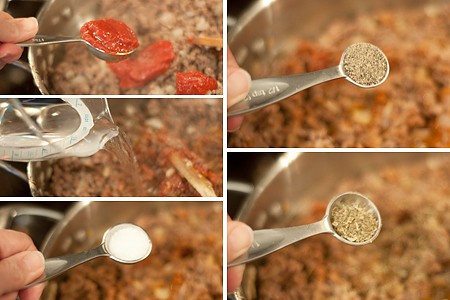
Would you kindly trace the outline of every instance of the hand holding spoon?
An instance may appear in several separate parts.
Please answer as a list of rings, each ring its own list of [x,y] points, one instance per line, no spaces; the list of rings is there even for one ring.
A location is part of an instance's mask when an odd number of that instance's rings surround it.
[[[228,108],[228,117],[245,114],[264,107],[282,100],[292,95],[315,85],[328,81],[340,78],[344,78],[356,85],[363,88],[370,88],[375,87],[381,84],[387,79],[389,72],[389,64],[386,56],[380,49],[373,45],[366,43],[358,43],[350,46],[343,52],[339,66],[313,72],[303,74],[252,80],[250,90],[248,94],[244,99]]]
[[[95,20],[87,22],[80,27],[80,37],[67,37],[43,35],[37,35],[30,40],[18,44],[16,45],[25,47],[36,46],[40,46],[61,43],[83,42],[87,46],[89,51],[95,56],[108,62],[116,62],[127,58],[138,48],[139,44],[136,33],[123,22],[119,20],[106,18],[106,19]]]
[[[125,223],[110,227],[105,233],[101,245],[93,249],[78,253],[60,257],[50,258],[45,260],[45,269],[43,277],[23,287],[25,289],[38,284],[49,280],[78,265],[98,257],[107,256],[116,261],[122,263],[131,264],[139,262],[146,258],[150,254],[152,247],[152,243],[146,232],[141,228],[133,224]]]
[[[363,195],[355,192],[347,192],[336,197],[328,204],[325,215],[322,220],[312,224],[293,227],[272,229],[258,230],[254,231],[254,240],[252,245],[248,252],[228,264],[228,267],[232,267],[250,262],[260,258],[296,242],[312,236],[323,233],[330,233],[340,241],[350,245],[360,246],[370,243],[377,237],[381,229],[381,217],[377,208],[370,200]]]
[[[92,54],[98,58],[108,62],[116,62],[128,58],[136,49],[127,52],[123,52],[109,53],[105,51],[95,47],[85,40],[79,37],[49,36],[51,35],[36,35],[35,37],[29,40],[16,44],[17,45],[23,47],[44,46],[53,44],[68,43],[81,42],[85,44],[90,52]]]

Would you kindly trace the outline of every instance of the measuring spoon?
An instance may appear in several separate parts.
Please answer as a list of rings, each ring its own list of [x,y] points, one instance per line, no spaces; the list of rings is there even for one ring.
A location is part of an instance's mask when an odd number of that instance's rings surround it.
[[[80,253],[64,256],[46,259],[45,262],[45,269],[43,277],[23,287],[25,289],[38,284],[49,280],[78,265],[98,257],[106,256],[120,263],[131,264],[139,262],[146,258],[150,254],[152,247],[152,243],[147,233],[140,227],[136,225],[128,223],[123,223],[109,228],[104,234],[102,242],[98,247]]]
[[[263,257],[296,242],[318,234],[327,233],[331,234],[340,241],[350,245],[358,246],[367,244],[373,242],[380,232],[382,224],[381,217],[377,208],[368,198],[361,194],[354,192],[348,192],[340,195],[331,200],[327,207],[325,215],[321,221],[307,225],[292,227],[272,229],[258,230],[254,231],[254,240],[248,252],[228,264],[228,267],[232,267],[247,263]],[[374,216],[377,222],[377,228],[368,239],[358,242],[352,241],[341,235],[333,228],[331,213],[334,208],[341,207],[350,207],[355,206],[360,208]]]
[[[98,58],[108,62],[115,62],[123,60],[129,57],[136,49],[128,52],[109,53],[95,47],[85,40],[79,37],[52,36],[48,35],[36,35],[35,37],[29,40],[16,44],[17,45],[23,47],[44,46],[54,44],[66,43],[81,42],[87,45],[88,49],[92,54]]]
[[[366,43],[358,43],[350,46],[344,51],[341,57],[340,64],[337,66],[313,72],[302,74],[252,80],[249,92],[244,99],[228,108],[227,117],[240,115],[248,113],[275,103],[306,89],[319,84],[332,80],[340,78],[344,78],[356,85],[363,88],[372,88],[381,84],[387,79],[389,72],[389,65],[388,60],[384,53],[376,46]],[[382,76],[377,76],[369,85],[365,80],[361,80],[360,74],[369,74],[378,68],[384,68],[376,70],[382,72]],[[357,66],[351,65],[355,62],[361,63]],[[353,73],[356,67],[359,74]]]

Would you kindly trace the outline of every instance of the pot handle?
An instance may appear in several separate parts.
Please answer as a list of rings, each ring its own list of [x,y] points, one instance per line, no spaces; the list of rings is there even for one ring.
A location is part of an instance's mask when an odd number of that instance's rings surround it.
[[[15,61],[10,63],[10,64],[23,70],[28,72],[28,73],[32,74],[32,71],[30,65],[26,62],[19,60]]]
[[[42,217],[50,220],[56,223],[61,220],[64,216],[62,213],[49,209],[37,207],[29,206],[21,204],[11,204],[13,205],[8,205],[0,208],[0,229],[11,229],[14,219],[21,216],[33,216]]]

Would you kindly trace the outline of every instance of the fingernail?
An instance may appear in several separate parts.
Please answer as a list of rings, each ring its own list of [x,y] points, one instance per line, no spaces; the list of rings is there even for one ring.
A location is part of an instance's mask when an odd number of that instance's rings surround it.
[[[251,78],[250,74],[246,71],[242,69],[239,69],[234,72],[228,78],[228,90],[227,88],[228,96],[228,106],[230,106],[241,100],[245,98],[248,93],[251,83]]]
[[[29,17],[29,18],[16,19],[15,22],[16,25],[20,32],[24,32],[25,33],[30,32],[34,32],[38,26],[38,24],[37,19],[33,17]]]
[[[41,274],[44,268],[44,263],[45,261],[43,256],[41,252],[37,251],[30,251],[23,259],[23,261],[28,272],[32,274],[38,273]]]
[[[229,240],[232,244],[232,248],[236,256],[237,257],[245,253],[250,247],[253,241],[253,230],[248,226],[244,224],[241,224],[235,228],[230,234]]]
[[[236,117],[231,117],[227,119],[227,130],[228,132],[232,132],[236,131],[241,128],[240,127],[243,121],[244,117],[242,116],[234,116]]]

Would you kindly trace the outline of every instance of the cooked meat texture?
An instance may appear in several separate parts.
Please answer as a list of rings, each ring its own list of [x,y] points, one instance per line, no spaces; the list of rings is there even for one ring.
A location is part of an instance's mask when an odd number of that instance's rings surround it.
[[[303,73],[336,66],[344,49],[353,43],[366,42],[376,45],[386,54],[390,64],[390,74],[386,82],[380,86],[372,89],[362,89],[342,79],[316,86],[293,96],[286,100],[246,116],[244,122],[239,130],[229,135],[229,146],[235,147],[450,147],[450,46],[449,39],[450,17],[450,4],[437,4],[433,6],[425,6],[418,10],[394,10],[361,15],[352,20],[336,20],[315,40],[300,39],[295,50],[291,53],[283,53],[276,59],[277,63],[266,66],[254,66],[268,69],[256,71],[258,77]]]
[[[219,88],[210,94],[222,94],[223,73],[222,52],[215,49],[194,45],[186,41],[187,38],[201,36],[222,37],[223,3],[219,0],[198,1],[184,0],[168,0],[164,1],[144,0],[135,1],[131,0],[100,0],[98,19],[105,18],[111,18],[121,20],[136,32],[140,45],[138,51],[159,40],[168,40],[172,42],[176,56],[169,70],[163,75],[139,88],[120,90],[119,85],[119,80],[109,68],[107,63],[92,56],[83,44],[68,44],[64,46],[65,53],[63,59],[57,64],[49,69],[50,75],[50,94],[97,94],[101,95],[122,94],[134,95],[139,94],[152,94],[163,95],[176,93],[176,78],[175,73],[193,70],[197,70],[218,80]]]
[[[448,212],[450,208],[449,190],[450,172],[450,156],[443,158],[431,158],[406,165],[387,167],[357,178],[345,179],[336,190],[330,192],[334,195],[350,190],[364,193],[378,206],[381,215],[383,225],[380,235],[372,244],[357,247],[346,245],[327,235],[313,237],[288,247],[268,257],[262,264],[257,266],[256,285],[258,289],[258,299],[409,299],[413,300],[436,299],[447,299],[450,294],[450,220]],[[323,217],[327,203],[314,199],[304,199],[313,203],[306,216],[296,218],[290,225],[298,225],[319,220]]]
[[[200,205],[180,207],[175,209],[161,209],[157,211],[145,212],[135,220],[136,224],[142,227],[147,231],[153,242],[153,248],[149,257],[142,262],[132,265],[120,264],[107,258],[97,259],[79,266],[68,272],[61,278],[50,283],[49,290],[53,290],[53,299],[66,300],[70,299],[97,300],[138,300],[153,299],[157,300],[174,299],[222,299],[222,211],[218,203],[205,202]]]
[[[223,167],[222,155],[223,151],[222,112],[222,101],[218,99],[148,99],[146,105],[141,106],[133,104],[133,100],[126,100],[126,108],[122,110],[120,115],[115,115],[114,120],[130,140],[133,149],[136,156],[138,168],[134,169],[119,160],[119,156],[107,151],[101,151],[89,158],[65,158],[54,162],[48,184],[48,189],[44,192],[49,196],[199,196],[198,192],[179,174],[170,161],[170,154],[175,151],[192,164],[196,170],[211,182],[217,196],[221,196],[223,185],[222,181]]]

